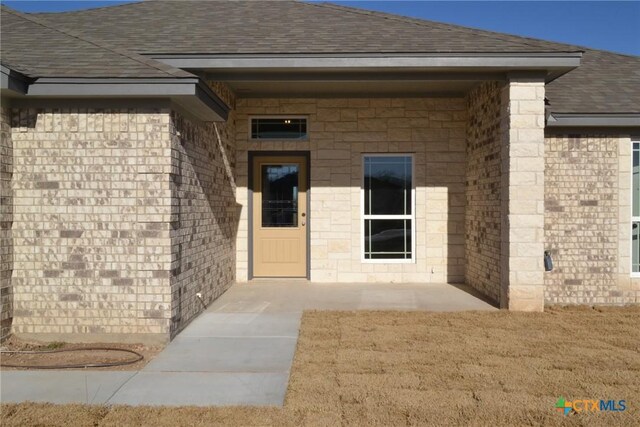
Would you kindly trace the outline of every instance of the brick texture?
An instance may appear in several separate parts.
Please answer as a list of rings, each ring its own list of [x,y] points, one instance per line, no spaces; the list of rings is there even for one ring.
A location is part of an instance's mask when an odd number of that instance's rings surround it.
[[[0,215],[0,285],[2,301],[2,338],[12,331],[19,335],[80,340],[169,340],[236,280],[248,280],[248,151],[310,151],[311,160],[311,203],[309,213],[311,232],[311,280],[319,282],[466,282],[509,309],[538,311],[544,303],[624,304],[640,302],[640,279],[630,278],[630,137],[622,136],[543,135],[543,83],[513,81],[509,83],[483,83],[465,98],[365,99],[236,99],[224,84],[210,84],[235,109],[226,123],[198,123],[170,109],[99,110],[9,109],[1,110]],[[366,153],[413,153],[415,161],[416,217],[416,262],[411,264],[371,264],[361,262],[361,203],[362,155]],[[309,119],[309,141],[250,141],[248,124],[251,115],[306,115]],[[543,274],[542,250],[552,250],[556,269]]]
[[[469,124],[467,130],[466,216],[465,223],[466,283],[496,302],[500,302],[501,259],[501,136],[500,132],[501,118],[501,85],[495,81],[480,85],[468,95]]]
[[[225,291],[235,280],[236,235],[239,213],[235,199],[235,147],[233,143],[233,116],[225,123],[197,124],[174,112],[171,117],[172,161],[171,189],[172,193],[172,219],[169,233],[172,247],[171,278],[172,307],[171,312],[171,332],[172,336],[203,310],[204,304],[209,304]],[[202,301],[196,297],[197,292],[202,294]]]
[[[466,239],[467,283],[504,307],[515,310],[543,310],[543,271],[542,258],[544,247],[544,83],[540,81],[520,81],[515,79],[504,83],[488,82],[479,86],[468,95],[469,123],[467,138]]]
[[[17,334],[38,336],[89,336],[93,339],[106,339],[114,334],[136,334],[163,339],[168,336],[171,298],[168,276],[157,273],[171,270],[171,247],[168,234],[171,217],[169,110],[12,110],[12,138],[14,142],[14,169],[13,178],[14,206],[13,237],[15,262],[12,282],[14,298],[13,331]]]
[[[640,280],[630,278],[630,262],[631,142],[629,137],[600,135],[546,135],[545,231],[546,247],[552,254],[554,261],[554,270],[545,274],[545,302],[549,304],[620,304],[640,302]]]
[[[358,99],[238,99],[236,114],[237,176],[238,181],[237,202],[242,206],[237,243],[237,276],[240,281],[247,280],[248,254],[248,227],[247,200],[248,151],[309,150],[311,158],[311,198],[310,202],[311,252],[311,280],[318,282],[460,282],[464,280],[464,239],[466,106],[464,98]],[[416,262],[412,264],[371,264],[361,262],[361,203],[362,153],[414,153],[416,197]],[[248,131],[250,115],[284,115],[306,115],[309,119],[309,141],[250,141]]]
[[[13,266],[13,242],[12,237],[13,203],[11,184],[13,171],[13,151],[10,122],[10,111],[1,107],[0,112],[0,306],[0,342],[4,341],[10,333],[13,311],[13,299],[11,281]]]

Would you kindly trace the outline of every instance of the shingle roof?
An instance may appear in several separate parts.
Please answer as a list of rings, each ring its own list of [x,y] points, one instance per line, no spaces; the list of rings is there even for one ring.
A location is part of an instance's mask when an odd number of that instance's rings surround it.
[[[310,53],[453,52],[547,52],[577,51],[581,49],[568,45],[467,28],[458,26],[327,4],[307,3],[295,1],[260,2],[147,1],[111,7],[72,12],[38,15],[58,26],[87,34],[107,43],[146,53]]]
[[[135,3],[73,12],[25,15],[2,8],[2,64],[32,77],[191,77],[190,73],[160,63],[140,54],[349,53],[529,53],[585,51],[581,66],[547,85],[547,97],[553,112],[570,113],[640,113],[640,57],[622,55],[575,46],[334,5],[292,1],[276,2],[226,2],[146,1]]]
[[[46,21],[32,15],[26,15],[2,6],[0,18],[2,30],[0,57],[2,64],[29,77],[110,77],[161,78],[194,77],[190,73],[174,68],[132,52],[117,48],[106,46],[70,31],[56,28]]]
[[[585,50],[579,67],[546,85],[546,96],[549,100],[552,112],[557,113],[640,113],[640,57],[624,55],[598,50]]]

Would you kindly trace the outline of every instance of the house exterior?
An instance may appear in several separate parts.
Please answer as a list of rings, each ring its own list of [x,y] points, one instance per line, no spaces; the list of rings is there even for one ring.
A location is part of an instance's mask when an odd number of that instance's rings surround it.
[[[145,2],[69,13],[23,14],[2,6],[2,127],[0,207],[2,334],[37,339],[164,342],[173,337],[232,284],[268,278],[294,278],[318,282],[466,283],[506,310],[542,311],[545,304],[636,304],[640,302],[640,58],[591,49],[326,4],[294,2]],[[544,251],[549,251],[555,268],[545,272]]]

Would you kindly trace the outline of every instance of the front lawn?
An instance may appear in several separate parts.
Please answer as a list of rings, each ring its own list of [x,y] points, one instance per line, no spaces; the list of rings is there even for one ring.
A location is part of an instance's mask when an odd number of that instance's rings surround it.
[[[24,425],[174,426],[179,425],[467,425],[637,425],[640,413],[640,307],[596,309],[586,308],[550,309],[543,313],[476,312],[456,313],[406,312],[344,312],[314,311],[305,313],[284,408],[182,408],[33,404],[3,404],[0,421],[3,426]],[[625,400],[627,410],[622,412],[585,412],[563,415],[553,407],[560,396],[568,400]]]

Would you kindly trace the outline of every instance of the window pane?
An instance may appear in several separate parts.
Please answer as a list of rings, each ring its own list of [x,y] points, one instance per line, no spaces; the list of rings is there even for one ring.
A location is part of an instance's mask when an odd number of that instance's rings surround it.
[[[297,227],[298,223],[298,178],[299,174],[297,165],[262,165],[262,227]]]
[[[412,176],[411,157],[405,156],[392,156],[386,157],[373,156],[364,158],[364,169],[365,215],[411,215],[411,196]]]
[[[632,215],[638,217],[636,216],[640,216],[640,148],[640,144],[634,143],[633,146],[633,153],[632,186]]]
[[[255,118],[251,120],[251,139],[302,139],[306,138],[307,132],[307,119],[303,118]]]
[[[640,271],[640,222],[633,222],[632,225],[632,272],[636,273]]]
[[[411,248],[411,232],[412,220],[366,220],[365,222],[364,244],[365,248],[365,259],[412,259]]]

